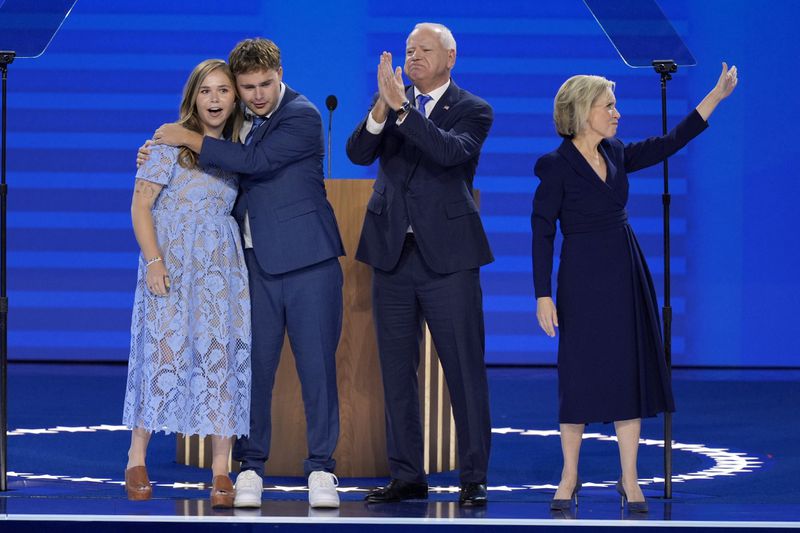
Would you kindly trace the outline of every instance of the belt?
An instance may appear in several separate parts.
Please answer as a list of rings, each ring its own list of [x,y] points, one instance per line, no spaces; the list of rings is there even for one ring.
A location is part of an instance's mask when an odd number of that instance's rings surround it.
[[[568,235],[580,233],[587,233],[605,231],[612,229],[622,228],[627,225],[628,221],[627,213],[624,209],[613,213],[605,215],[583,222],[564,224],[562,219],[561,228],[562,235]]]

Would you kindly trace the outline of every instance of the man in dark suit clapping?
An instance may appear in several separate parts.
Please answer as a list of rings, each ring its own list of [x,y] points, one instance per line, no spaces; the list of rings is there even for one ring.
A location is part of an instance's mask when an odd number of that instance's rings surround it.
[[[347,155],[355,164],[368,165],[379,159],[379,172],[368,205],[356,258],[373,266],[373,304],[385,395],[388,452],[392,482],[370,492],[365,499],[375,503],[427,497],[428,487],[423,465],[423,451],[417,383],[422,318],[428,323],[449,387],[456,425],[461,486],[460,504],[476,506],[486,505],[486,480],[491,432],[484,354],[484,327],[479,267],[494,260],[473,197],[473,181],[481,148],[493,121],[492,108],[483,100],[458,87],[449,75],[456,61],[456,43],[449,29],[439,24],[418,24],[407,38],[405,72],[414,85],[404,88],[400,66],[393,70],[391,53],[383,52],[378,69],[378,95],[372,108],[347,141]]]

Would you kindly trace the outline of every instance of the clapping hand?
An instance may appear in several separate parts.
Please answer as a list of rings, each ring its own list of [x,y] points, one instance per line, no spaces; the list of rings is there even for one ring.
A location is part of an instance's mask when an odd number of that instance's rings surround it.
[[[392,65],[392,57],[391,53],[384,51],[381,55],[377,71],[377,83],[379,96],[371,111],[372,119],[381,124],[386,120],[389,109],[396,109],[400,108],[406,99],[405,94],[400,66],[393,70]]]
[[[402,78],[402,70],[399,66],[393,69],[392,64],[392,55],[388,52],[383,51],[378,69],[378,86],[380,97],[386,104],[390,108],[395,110],[400,108],[406,100],[405,91]]]

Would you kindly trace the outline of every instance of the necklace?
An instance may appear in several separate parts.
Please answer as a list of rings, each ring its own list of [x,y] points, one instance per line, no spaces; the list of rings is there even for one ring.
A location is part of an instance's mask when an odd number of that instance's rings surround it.
[[[604,183],[606,180],[606,174],[605,161],[603,160],[599,151],[599,145],[595,145],[593,150],[589,150],[589,153],[576,143],[573,143],[576,148],[584,159],[585,159],[592,169]]]
[[[587,155],[587,152],[578,146],[576,145],[580,154],[594,167],[600,167],[601,165],[600,153],[597,149],[590,151]]]

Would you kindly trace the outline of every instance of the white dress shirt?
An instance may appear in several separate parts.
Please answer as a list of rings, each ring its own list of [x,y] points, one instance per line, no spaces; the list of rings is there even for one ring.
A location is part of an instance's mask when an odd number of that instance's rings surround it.
[[[245,120],[242,125],[240,132],[240,139],[246,139],[253,125],[253,117],[255,116],[245,105],[244,110]],[[244,248],[253,248],[252,238],[249,220],[249,210],[246,210],[242,231],[244,246]],[[266,114],[264,118],[270,118],[279,107],[285,93],[285,85],[281,81],[279,97],[277,102],[270,113]]]

